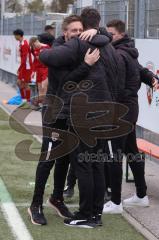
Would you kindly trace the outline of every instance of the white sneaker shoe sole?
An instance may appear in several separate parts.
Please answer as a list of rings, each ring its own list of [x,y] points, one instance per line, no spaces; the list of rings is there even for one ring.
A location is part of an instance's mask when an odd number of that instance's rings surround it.
[[[113,210],[109,211],[105,210],[107,211],[103,210],[103,214],[122,214],[123,212],[123,210],[118,210],[116,211],[114,210],[112,211]]]
[[[134,206],[145,207],[149,207],[150,205],[149,200],[147,196],[145,196],[144,199],[140,199],[138,198],[133,199],[133,197],[128,199],[123,200],[123,204],[125,207],[128,206]]]
[[[108,207],[104,207],[103,210],[103,214],[122,214],[123,212],[123,208],[119,207],[120,208],[117,207],[113,209],[112,209]]]

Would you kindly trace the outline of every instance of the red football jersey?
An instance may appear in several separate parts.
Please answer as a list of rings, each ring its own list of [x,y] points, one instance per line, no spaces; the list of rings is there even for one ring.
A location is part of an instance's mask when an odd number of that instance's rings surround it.
[[[20,56],[20,61],[21,59],[20,65],[18,69],[18,77],[20,80],[29,81],[31,77],[32,69],[32,60],[30,47],[27,41],[28,40],[23,39],[22,43],[21,41],[19,46]]]
[[[44,49],[48,49],[51,47],[47,45],[44,45],[39,48],[34,49],[32,52],[34,57],[33,66],[33,70],[36,74],[36,80],[37,82],[41,82],[47,79],[48,75],[48,67],[46,66],[41,62],[40,62],[39,58],[40,52],[44,50]]]
[[[39,58],[40,52],[44,50],[44,49],[48,49],[51,47],[47,45],[44,45],[39,48],[32,49],[34,50],[32,52],[34,57],[33,66],[34,71],[35,71],[39,68],[48,68],[41,62],[40,62]]]

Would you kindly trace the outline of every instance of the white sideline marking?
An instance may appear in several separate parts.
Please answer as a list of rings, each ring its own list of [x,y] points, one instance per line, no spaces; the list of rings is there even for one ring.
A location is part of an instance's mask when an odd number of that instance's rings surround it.
[[[6,220],[11,229],[12,232],[16,240],[33,240],[33,239],[23,221],[15,205],[12,200],[10,195],[2,179],[0,177],[0,202],[1,202],[0,206]]]

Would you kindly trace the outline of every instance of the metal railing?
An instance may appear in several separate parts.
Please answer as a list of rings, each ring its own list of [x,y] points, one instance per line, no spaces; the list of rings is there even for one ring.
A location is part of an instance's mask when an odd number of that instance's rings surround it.
[[[61,26],[63,19],[67,14],[59,14],[57,13],[53,14],[49,13],[51,14],[42,14],[36,15],[38,14],[22,15],[18,16],[8,17],[3,18],[3,27],[1,27],[1,35],[12,35],[13,31],[18,28],[23,29],[25,35],[37,35],[45,31],[44,30],[45,25],[49,24],[54,25],[55,29],[55,36],[59,36],[60,33],[61,35]],[[0,21],[0,25],[2,26],[2,18]]]
[[[107,22],[113,19],[120,19],[126,22],[127,30],[129,34],[131,37],[142,38],[159,38],[159,0],[92,0],[87,0],[87,2],[91,4],[93,1],[93,6],[97,9],[98,9],[100,13],[102,18],[101,25],[105,26]],[[82,4],[83,0],[77,0],[76,9],[76,11],[79,15],[82,9]]]

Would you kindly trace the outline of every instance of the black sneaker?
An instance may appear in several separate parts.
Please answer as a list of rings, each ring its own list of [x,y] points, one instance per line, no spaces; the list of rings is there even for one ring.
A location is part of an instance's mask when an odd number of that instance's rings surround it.
[[[102,226],[103,225],[102,222],[102,218],[101,220],[102,214],[98,214],[94,216],[93,215],[93,220],[96,226],[99,227],[97,226]]]
[[[52,199],[54,198],[49,198],[47,201],[47,205],[54,209],[60,217],[65,218],[71,218],[73,215],[69,210],[65,204],[64,205],[64,201],[60,200]]]
[[[94,219],[88,219],[80,214],[79,212],[76,212],[74,216],[72,218],[66,219],[64,220],[64,224],[67,226],[82,228],[86,228],[91,229],[97,226],[96,225],[93,220]]]
[[[72,188],[68,186],[64,189],[63,196],[63,197],[68,198],[72,198],[74,194],[74,188]]]
[[[43,207],[41,206],[30,206],[32,207],[28,208],[28,213],[30,217],[32,223],[36,225],[46,225],[47,223],[47,221],[43,213]]]

